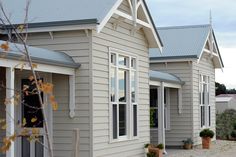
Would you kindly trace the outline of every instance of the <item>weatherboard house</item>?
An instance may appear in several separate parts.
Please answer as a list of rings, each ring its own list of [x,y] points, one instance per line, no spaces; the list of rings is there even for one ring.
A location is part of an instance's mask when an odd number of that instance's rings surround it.
[[[150,49],[150,69],[170,73],[180,79],[183,83],[179,91],[167,85],[165,89],[165,116],[164,120],[165,126],[165,133],[166,145],[172,147],[177,147],[183,145],[182,140],[186,140],[188,138],[192,138],[195,145],[200,144],[201,140],[198,133],[204,128],[209,128],[215,131],[215,117],[216,113],[215,100],[215,69],[219,68],[223,68],[223,64],[214,33],[211,25],[197,25],[193,26],[187,26],[167,27],[157,28],[164,46],[162,52],[163,53],[155,53],[160,49]],[[158,143],[158,138],[163,134],[158,134],[159,130],[158,123],[160,121],[154,121],[154,125],[151,128],[151,143]],[[154,92],[158,93],[159,86],[151,83],[150,94],[150,101],[152,102],[157,99],[153,94]],[[155,110],[158,103],[150,104],[150,108]]]
[[[144,156],[143,145],[150,142],[149,111],[149,48],[161,48],[162,44],[154,25],[145,1],[109,0],[90,0],[53,1],[41,0],[30,3],[29,17],[28,42],[33,61],[38,64],[36,71],[40,71],[40,76],[44,81],[54,83],[54,94],[58,103],[58,110],[52,112],[50,105],[47,113],[50,135],[53,140],[54,157],[99,157]],[[1,75],[0,79],[8,88],[20,90],[24,84],[29,84],[27,79],[30,73],[25,66],[22,72],[15,66],[19,61],[18,49],[9,51],[5,58],[0,58]],[[19,137],[6,154],[1,154],[0,157],[47,157],[47,148],[34,141],[29,142],[26,137]],[[23,117],[29,116],[30,109],[21,105],[16,106],[12,105],[7,105],[7,112],[5,112],[3,102],[1,102],[1,112],[0,116],[4,116],[12,124],[7,126],[7,130],[0,130],[2,136],[12,134],[18,128],[11,119],[14,118],[16,122],[21,123]],[[11,19],[13,24],[20,24],[24,19],[24,3],[12,4],[16,1],[10,0],[3,3],[8,12],[12,12]],[[41,143],[46,144],[43,125],[39,125]],[[1,89],[1,95],[9,98],[15,93]],[[28,98],[27,103],[34,102],[37,106],[37,98]],[[1,35],[7,34],[7,30],[2,27]],[[31,124],[27,123],[25,127],[30,128]],[[44,102],[48,101],[44,95]],[[7,25],[8,30],[12,28]],[[12,50],[15,46],[10,46]]]
[[[54,86],[54,94],[59,105],[57,111],[52,111],[51,105],[46,106],[47,121],[49,125],[49,136],[52,138],[54,157],[114,157],[129,156],[144,157],[143,146],[147,143],[162,143],[168,146],[180,146],[182,140],[191,137],[198,143],[198,133],[201,128],[208,127],[215,128],[215,122],[214,85],[214,68],[222,68],[222,63],[212,29],[208,26],[183,28],[182,32],[167,30],[165,36],[164,29],[159,29],[161,37],[160,37],[144,0],[72,0],[68,3],[67,1],[51,1],[41,0],[30,3],[28,30],[28,46],[33,63],[37,63],[37,70],[42,81],[51,82]],[[0,88],[0,118],[6,118],[8,124],[5,130],[0,130],[0,137],[12,135],[16,131],[23,129],[19,127],[25,117],[27,122],[24,127],[32,128],[30,118],[34,112],[40,120],[40,113],[24,105],[8,104],[5,112],[4,98],[10,98],[15,95],[14,91],[20,91],[24,85],[31,86],[28,78],[30,74],[29,67],[19,65],[20,51],[23,45],[10,43],[10,51],[2,58],[4,51],[0,49],[0,83],[8,88]],[[44,125],[39,123],[39,142],[29,141],[23,136],[19,137],[5,154],[0,154],[1,157],[48,157]],[[11,18],[12,24],[17,25],[24,21],[23,12],[24,4],[12,5],[14,1],[10,0],[3,3],[7,10],[12,13]],[[6,39],[12,28],[8,25],[0,28],[1,40]],[[38,99],[33,96],[22,95],[23,102],[39,105]],[[43,100],[46,105],[49,101],[47,95],[43,95]],[[176,54],[168,57],[169,52]],[[173,33],[173,37],[169,37]]]

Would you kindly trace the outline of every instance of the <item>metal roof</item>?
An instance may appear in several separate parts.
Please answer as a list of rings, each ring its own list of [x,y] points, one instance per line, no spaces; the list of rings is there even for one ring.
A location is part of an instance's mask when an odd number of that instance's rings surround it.
[[[216,97],[216,102],[228,102],[232,99],[234,98],[232,97]]]
[[[77,21],[78,24],[80,20],[87,20],[91,22],[95,22],[100,23],[105,17],[117,1],[118,0],[68,0],[70,1],[62,0],[31,0],[29,8],[28,23],[39,23],[58,22],[73,21]],[[7,13],[11,13],[11,18],[12,24],[21,24],[25,17],[24,10],[26,5],[26,1],[22,1],[17,2],[14,0],[4,0],[3,3],[4,7]],[[91,19],[97,19],[91,21]]]
[[[164,46],[161,54],[159,50],[160,49],[150,49],[150,59],[152,60],[165,58],[166,59],[174,59],[179,57],[190,58],[199,58],[201,54],[209,33],[211,26],[209,25],[196,25],[192,26],[183,26],[165,27],[157,28],[158,31],[162,40]]]
[[[78,68],[80,65],[79,63],[75,63],[73,59],[68,55],[62,52],[59,52],[47,50],[45,49],[28,46],[27,46],[31,57],[33,62],[38,63],[46,64],[50,65],[54,65],[58,66],[74,68]],[[5,58],[9,59],[18,60],[22,59],[23,54],[22,53],[24,49],[23,45],[19,44],[11,43],[9,43],[10,50],[8,52],[4,52],[1,48],[0,51],[0,56],[3,55]],[[0,40],[0,45],[6,42],[7,41],[4,41]],[[5,55],[2,54],[7,54]]]
[[[113,11],[117,3],[122,1],[116,0],[72,0],[68,1],[64,0],[31,0],[29,5],[28,16],[26,23],[28,28],[51,27],[56,26],[87,25],[91,24],[95,27],[97,25],[101,24],[103,20],[106,20],[108,14],[109,16],[111,11]],[[10,14],[10,18],[11,24],[16,27],[21,24],[25,21],[25,11],[26,1],[4,0],[2,3],[6,13]],[[143,32],[147,32],[147,38],[149,42],[149,46],[153,48],[158,47],[162,47],[163,45],[152,18],[145,0],[144,1],[144,6],[150,18],[152,24],[154,28],[151,33],[156,34],[158,39],[155,38],[155,36],[150,35],[150,29],[145,28]],[[10,28],[13,26],[8,24],[4,25],[0,25],[0,29]]]
[[[181,80],[181,79],[174,75],[169,73],[158,71],[154,71],[150,70],[149,73],[150,80],[152,80],[156,81],[154,80],[161,81],[170,83],[174,83],[182,85],[185,83],[182,81]]]

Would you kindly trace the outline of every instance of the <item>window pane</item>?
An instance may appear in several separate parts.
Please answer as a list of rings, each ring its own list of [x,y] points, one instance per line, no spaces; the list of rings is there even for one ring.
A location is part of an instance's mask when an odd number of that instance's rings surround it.
[[[150,109],[150,127],[153,128],[158,128],[158,109],[152,109],[154,108]]]
[[[136,100],[136,92],[135,91],[136,87],[136,83],[135,78],[136,80],[135,72],[131,72],[131,93],[132,99],[131,97],[132,101],[132,102],[136,102],[135,98]]]
[[[28,128],[34,127],[38,127],[42,128],[43,126],[43,116],[41,106],[38,95],[36,92],[36,85],[34,82],[27,79],[23,79],[22,82],[22,120],[25,118],[26,119],[26,123],[25,127],[30,127]],[[31,119],[36,117],[37,121],[32,122]],[[41,95],[43,99],[43,94],[44,93],[41,93],[42,95]]]
[[[116,86],[115,88],[116,84],[115,69],[116,68],[111,68],[111,77],[110,75],[111,79],[110,77],[111,83],[111,97],[110,95],[111,102],[115,102],[116,100],[116,96],[115,95],[116,91],[115,93]]]
[[[126,135],[126,105],[124,104],[119,104],[119,136],[123,136]]]
[[[167,90],[168,89],[164,88],[164,104],[168,103],[167,102]]]
[[[203,106],[201,106],[201,127],[205,126],[205,107]]]
[[[157,93],[157,89],[156,88],[154,89],[150,89],[150,107],[158,107],[158,100]]]
[[[203,94],[202,92],[203,100],[203,104],[206,104],[207,103],[207,99],[208,99],[206,94],[208,93],[207,90],[207,85],[205,84],[203,84]]]
[[[22,157],[30,157],[30,143],[28,139],[28,137],[22,137]]]
[[[209,126],[211,126],[211,106],[208,106],[208,110],[209,114],[208,117],[209,115]]]
[[[136,59],[132,58],[131,61],[131,67],[135,69],[136,69]]]
[[[137,105],[133,105],[133,130],[134,128],[133,132],[133,136],[137,136]]]
[[[119,101],[122,102],[126,102],[127,100],[126,101],[127,97],[126,99],[127,93],[127,78],[126,80],[127,76],[127,71],[123,70],[119,70]]]
[[[113,118],[113,139],[117,139],[118,135],[117,137],[117,105],[115,104],[114,103],[112,108]]]
[[[119,65],[126,66],[128,65],[128,58],[123,56],[119,56]]]
[[[203,82],[206,83],[207,83],[207,77],[205,76],[203,76]]]
[[[202,104],[202,84],[200,82],[199,93],[199,103]]]
[[[39,142],[37,140],[35,143],[35,157],[43,157],[44,155],[44,148],[42,144],[44,143],[43,136],[41,136],[38,138]]]
[[[116,65],[116,55],[115,54],[111,54],[111,63],[114,65]]]

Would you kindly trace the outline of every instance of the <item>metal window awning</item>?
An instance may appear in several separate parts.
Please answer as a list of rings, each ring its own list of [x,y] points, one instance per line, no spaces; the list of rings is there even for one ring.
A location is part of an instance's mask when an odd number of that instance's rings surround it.
[[[185,84],[184,83],[181,79],[174,75],[169,73],[158,71],[154,71],[150,70],[149,72],[150,82],[155,81],[161,82],[165,82],[167,84],[173,84],[173,87],[181,86]]]

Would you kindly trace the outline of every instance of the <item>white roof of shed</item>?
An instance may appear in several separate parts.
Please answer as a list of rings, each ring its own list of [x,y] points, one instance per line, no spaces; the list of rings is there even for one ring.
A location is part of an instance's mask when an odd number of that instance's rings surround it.
[[[228,102],[234,97],[216,97],[216,102]]]

